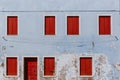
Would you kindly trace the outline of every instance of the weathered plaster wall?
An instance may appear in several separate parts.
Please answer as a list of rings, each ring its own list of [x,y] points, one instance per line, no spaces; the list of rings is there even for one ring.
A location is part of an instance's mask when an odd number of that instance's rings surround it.
[[[40,80],[120,80],[120,76],[115,76],[116,73],[117,75],[116,71],[118,71],[120,74],[120,71],[118,69],[120,68],[115,68],[114,65],[110,64],[110,63],[106,55],[102,54],[80,54],[80,55],[73,53],[69,54],[71,53],[66,53],[56,56],[57,59],[56,64],[56,77],[52,78],[44,78],[43,75],[43,61],[40,60],[39,63],[40,61],[39,73],[40,71],[39,77],[40,75]],[[81,78],[80,79],[79,72],[79,56],[93,56],[94,60],[94,67],[93,69],[94,75],[93,77]],[[19,70],[19,74],[20,73],[18,78],[7,78],[3,75],[5,75],[4,70],[4,64],[2,61],[0,68],[0,79],[3,80],[22,80],[23,76],[23,71],[21,66],[24,66],[22,65],[18,65],[20,66]],[[18,61],[21,63],[21,60]],[[118,67],[120,67],[119,65]]]

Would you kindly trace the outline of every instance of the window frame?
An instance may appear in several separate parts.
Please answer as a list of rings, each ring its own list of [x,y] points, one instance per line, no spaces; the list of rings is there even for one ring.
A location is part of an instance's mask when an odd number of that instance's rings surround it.
[[[43,77],[52,77],[50,78],[55,77],[56,77],[56,69],[57,71],[56,66],[56,56],[43,56],[43,62],[42,60],[43,66]],[[50,76],[49,74],[49,76],[45,75],[44,74],[44,59],[46,58],[54,58],[55,60],[55,75]]]
[[[95,72],[94,69],[94,57],[92,56],[80,56],[79,59],[79,69],[78,67],[79,70],[78,71],[79,77],[93,77]],[[92,58],[92,75],[86,76],[88,75],[80,75],[80,66],[81,68],[80,63],[80,58]]]
[[[18,36],[19,34],[19,16],[17,15],[7,15],[6,18],[6,27],[7,25],[6,30],[6,35],[9,36]],[[8,24],[9,26],[8,22],[8,18],[11,17],[12,18],[17,17],[17,33],[15,34],[11,33],[13,34],[9,34],[8,31]]]
[[[112,14],[98,14],[97,17],[97,27],[98,25],[97,30],[99,36],[111,36],[112,34],[112,32],[113,28],[112,30],[113,23],[112,18]],[[111,24],[110,29],[110,34],[99,34],[99,27],[100,29],[99,22],[99,17],[101,16],[110,16],[111,21],[110,26]]]
[[[44,15],[43,18],[43,26],[44,26],[43,30],[43,34],[46,36],[55,36],[57,33],[57,16],[55,15]],[[46,32],[46,25],[45,27],[46,23],[45,25],[46,21],[45,23],[46,19],[45,21],[46,17],[55,17],[55,33],[53,34],[46,34],[45,30]]]
[[[80,21],[81,23],[81,18],[79,14],[70,14],[66,15],[66,20],[65,18],[66,22],[65,20],[66,28],[65,29],[67,37],[68,36],[77,36],[81,35],[81,30],[80,32],[81,28],[81,24]],[[73,16],[78,17],[79,17],[78,20],[79,20],[79,24],[78,29],[79,27],[78,34],[68,34],[68,18],[69,16],[73,17],[71,16],[75,17]]]
[[[5,76],[8,77],[18,77],[19,75],[19,57],[17,56],[5,56]],[[7,58],[16,58],[17,60],[17,75],[7,75]]]

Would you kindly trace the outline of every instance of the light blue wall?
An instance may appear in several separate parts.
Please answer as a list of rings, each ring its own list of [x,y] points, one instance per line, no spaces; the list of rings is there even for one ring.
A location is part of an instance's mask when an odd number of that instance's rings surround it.
[[[111,63],[115,63],[120,62],[120,58],[119,60],[120,55],[119,53],[120,41],[115,39],[115,35],[119,40],[120,36],[120,26],[120,13],[118,12],[119,8],[119,4],[118,0],[91,0],[93,1],[87,0],[67,0],[63,1],[59,0],[43,0],[45,1],[39,0],[35,1],[31,0],[16,0],[0,0],[0,24],[1,46],[6,46],[6,50],[4,51],[3,52],[1,48],[1,53],[5,52],[7,55],[20,56],[27,56],[32,55],[41,57],[47,55],[51,55],[49,56],[61,54],[65,52],[71,53],[75,53],[79,54],[90,51],[92,47],[92,42],[94,42],[95,46],[93,50],[93,54],[99,53],[106,54]],[[76,15],[80,17],[80,35],[76,36],[67,36],[66,32],[66,19],[67,15]],[[112,19],[112,27],[111,31],[112,31],[110,36],[100,36],[98,33],[98,16],[100,15],[111,15]],[[55,15],[56,17],[56,35],[54,36],[45,36],[44,33],[44,16],[46,16],[47,15]],[[8,36],[6,35],[7,25],[7,16],[9,16],[12,15],[18,16],[19,22],[19,31],[18,29],[19,35],[17,36]],[[86,10],[97,10],[100,12],[90,12]],[[6,41],[2,39],[3,35],[8,41]],[[32,11],[30,12],[19,12],[21,11]],[[108,10],[110,12],[104,11],[104,10]],[[115,57],[115,58],[116,59],[112,60],[111,59]],[[105,12],[100,11],[98,10],[102,10]],[[19,11],[17,12],[12,12],[13,11]],[[69,12],[72,10],[74,12]],[[85,11],[87,11],[88,12],[83,12]],[[7,12],[8,11],[9,11],[11,12]]]
[[[119,0],[91,0],[93,1],[89,0],[68,0],[70,1],[66,0],[8,0],[10,1],[6,0],[0,0],[0,9],[4,8],[4,10],[96,10],[94,9],[101,10],[115,10],[113,9],[117,10],[119,6],[118,3],[119,5]]]

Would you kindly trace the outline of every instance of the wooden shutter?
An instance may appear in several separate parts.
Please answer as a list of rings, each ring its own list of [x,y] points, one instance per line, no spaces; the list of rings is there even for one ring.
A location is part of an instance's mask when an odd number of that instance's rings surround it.
[[[92,76],[92,58],[87,57],[84,57],[80,58],[80,76]]]
[[[68,16],[67,19],[67,34],[70,35],[79,35],[79,16]]]
[[[18,17],[16,16],[8,16],[7,19],[7,35],[17,35],[18,33]]]
[[[55,58],[53,57],[45,57],[44,60],[44,75],[47,76],[54,76],[55,72]]]
[[[6,72],[8,76],[16,76],[17,74],[17,66],[18,66],[17,62],[17,58],[15,57],[7,57],[6,64],[6,69],[7,67]]]
[[[110,35],[111,33],[111,17],[109,16],[99,16],[99,34],[102,35]]]
[[[55,35],[55,16],[45,16],[45,35]]]

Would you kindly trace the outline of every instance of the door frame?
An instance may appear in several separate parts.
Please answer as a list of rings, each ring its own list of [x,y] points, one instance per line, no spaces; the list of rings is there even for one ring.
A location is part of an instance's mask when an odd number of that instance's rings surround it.
[[[39,56],[22,56],[22,67],[21,65],[22,69],[22,73],[23,71],[22,77],[23,75],[22,79],[24,80],[24,59],[27,58],[37,58],[37,80],[40,80],[39,75]]]
[[[57,71],[56,66],[56,57],[54,56],[43,56],[43,62],[42,60],[43,68],[43,77],[56,77],[56,69]],[[44,58],[46,58],[47,57],[54,57],[55,61],[55,75],[51,76],[45,76],[44,73]]]

